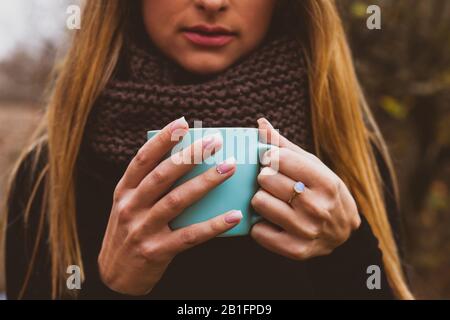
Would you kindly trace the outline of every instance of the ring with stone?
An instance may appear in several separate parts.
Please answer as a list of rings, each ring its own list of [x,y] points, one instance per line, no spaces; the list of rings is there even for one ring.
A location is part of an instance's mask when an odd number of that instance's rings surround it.
[[[304,192],[305,190],[305,185],[301,182],[296,182],[293,186],[293,192],[288,202],[288,204],[292,204],[291,203],[296,196]]]

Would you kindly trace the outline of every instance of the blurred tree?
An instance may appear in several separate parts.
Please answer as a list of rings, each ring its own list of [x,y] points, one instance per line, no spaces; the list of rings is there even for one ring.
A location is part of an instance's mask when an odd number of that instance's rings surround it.
[[[51,71],[56,58],[57,51],[55,46],[52,42],[47,42],[42,51],[36,56],[20,47],[17,48],[10,57],[0,62],[0,100],[4,101],[15,102],[24,101],[34,103],[40,102],[45,88],[48,83]]]

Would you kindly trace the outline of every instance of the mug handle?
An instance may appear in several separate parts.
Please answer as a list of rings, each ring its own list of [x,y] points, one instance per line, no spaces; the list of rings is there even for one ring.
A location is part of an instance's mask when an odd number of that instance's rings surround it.
[[[258,152],[258,162],[261,163],[262,156],[263,156],[265,152],[269,150],[273,145],[263,143],[258,141],[258,148],[257,146]],[[251,225],[253,225],[263,220],[263,217],[256,213],[251,217]]]

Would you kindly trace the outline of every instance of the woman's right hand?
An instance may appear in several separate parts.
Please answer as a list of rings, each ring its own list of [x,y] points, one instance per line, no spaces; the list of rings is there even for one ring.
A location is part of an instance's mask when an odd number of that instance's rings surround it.
[[[218,136],[207,137],[195,142],[189,147],[175,154],[161,162],[163,156],[169,152],[188,131],[189,127],[185,119],[181,118],[168,125],[157,135],[143,146],[130,163],[125,173],[115,188],[113,204],[107,228],[98,260],[100,276],[105,284],[112,290],[128,295],[143,295],[149,293],[160,279],[171,261],[178,253],[214,238],[238,224],[242,217],[241,211],[229,211],[210,220],[173,231],[168,225],[170,221],[210,191],[233,175],[236,169],[234,162],[226,161],[216,168],[212,168],[168,192],[175,181],[192,169],[199,160],[204,160],[222,147],[222,139]]]

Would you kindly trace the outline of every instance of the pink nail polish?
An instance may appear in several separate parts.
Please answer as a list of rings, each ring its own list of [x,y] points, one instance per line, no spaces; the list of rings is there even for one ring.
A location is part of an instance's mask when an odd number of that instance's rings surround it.
[[[224,174],[232,170],[235,166],[236,161],[234,157],[231,157],[220,164],[216,167],[216,171],[220,174]]]
[[[173,132],[177,130],[186,130],[188,129],[188,125],[187,121],[186,121],[184,116],[176,120],[172,123],[170,127],[170,131]]]
[[[214,142],[214,137],[212,136],[208,136],[203,139],[202,145],[203,149],[205,149],[209,146]]]
[[[220,133],[216,134],[215,134],[207,136],[203,139],[203,144],[202,142],[203,149],[207,149],[215,147],[222,143],[222,137]]]
[[[241,211],[239,210],[234,210],[225,216],[225,222],[231,224],[233,224],[239,222],[242,218],[243,216]]]

